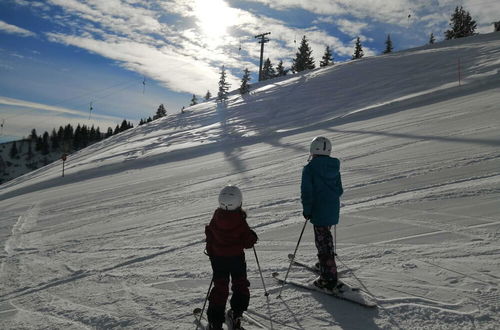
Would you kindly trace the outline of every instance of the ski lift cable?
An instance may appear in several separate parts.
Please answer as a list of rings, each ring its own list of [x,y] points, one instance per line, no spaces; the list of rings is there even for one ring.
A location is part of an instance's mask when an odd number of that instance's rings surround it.
[[[108,97],[118,92],[122,91],[131,87],[138,82],[135,80],[133,81],[127,80],[102,89],[98,91],[93,99],[96,100],[100,100]],[[63,103],[66,103],[71,100],[81,98],[90,95],[94,92],[88,92],[77,96],[56,102],[50,105],[59,105]],[[14,114],[10,116],[4,118],[11,120],[22,116],[26,113],[25,109],[22,114]],[[87,107],[88,102],[84,102],[86,103],[78,104],[75,108]],[[103,95],[99,95],[102,91],[112,90],[111,92]],[[51,121],[47,119],[48,120],[42,120],[43,123],[48,123]],[[117,89],[115,88],[123,86],[123,88]],[[36,111],[36,109],[31,110],[27,110],[28,111]]]
[[[82,98],[86,98],[91,95],[100,93],[101,92],[120,87],[123,85],[126,85],[136,83],[136,81],[131,81],[127,79],[127,80],[104,88],[93,91],[86,92],[66,99],[64,99],[55,103],[53,103],[53,105],[57,105],[61,104],[66,103],[75,99]]]

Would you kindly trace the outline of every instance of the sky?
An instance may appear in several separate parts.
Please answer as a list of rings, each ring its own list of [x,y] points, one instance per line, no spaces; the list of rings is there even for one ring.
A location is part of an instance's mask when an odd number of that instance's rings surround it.
[[[360,36],[365,56],[378,56],[385,47],[385,39],[390,35],[395,51],[421,46],[427,43],[432,32],[440,42],[456,6],[463,6],[478,23],[477,33],[493,32],[493,22],[500,19],[500,2],[491,0],[440,1],[368,0],[349,1],[345,0],[250,0],[246,1],[200,0],[0,0],[0,142],[27,136],[33,127],[41,133],[69,123],[100,126],[103,131],[118,124],[124,119],[136,124],[139,120],[153,115],[160,104],[164,104],[168,113],[176,113],[189,104],[194,93],[200,102],[208,90],[215,96],[222,66],[226,68],[231,89],[238,88],[245,68],[251,70],[253,83],[257,80],[260,48],[256,35],[270,32],[263,55],[275,65],[281,60],[289,68],[304,35],[307,39],[318,67],[327,45],[332,50],[335,62],[350,61],[353,52],[355,39]]]

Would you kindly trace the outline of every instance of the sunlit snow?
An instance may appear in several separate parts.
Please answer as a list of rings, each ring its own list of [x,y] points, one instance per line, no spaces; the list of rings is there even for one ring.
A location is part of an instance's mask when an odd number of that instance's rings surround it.
[[[0,328],[5,329],[194,329],[192,310],[203,305],[212,272],[204,251],[204,228],[216,207],[219,190],[229,182],[242,188],[249,223],[261,237],[256,247],[269,295],[266,299],[253,252],[246,253],[251,287],[250,313],[271,329],[495,329],[500,323],[499,309],[500,247],[498,236],[500,222],[500,33],[493,33],[340,64],[253,85],[250,95],[231,94],[227,105],[218,105],[212,100],[120,134],[73,154],[68,159],[64,179],[60,161],[0,185]],[[338,263],[346,282],[360,287],[378,303],[378,309],[368,309],[315,292],[285,286],[280,300],[276,297],[279,290],[270,273],[285,272],[303,225],[299,192],[301,171],[307,160],[310,140],[320,134],[332,139],[333,155],[340,158],[345,194],[342,199],[341,219],[336,231]],[[316,255],[311,225],[307,226],[297,257],[312,263]],[[289,276],[300,281],[314,278],[312,273],[293,267]],[[461,62],[460,83],[457,68],[458,58]]]

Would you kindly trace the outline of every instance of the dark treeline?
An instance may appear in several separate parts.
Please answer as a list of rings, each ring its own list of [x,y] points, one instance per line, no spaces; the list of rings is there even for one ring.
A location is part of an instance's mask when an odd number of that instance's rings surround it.
[[[32,129],[31,134],[22,141],[28,143],[27,159],[31,159],[36,151],[37,152],[47,156],[50,152],[55,152],[68,153],[76,151],[133,127],[131,123],[124,120],[121,125],[117,125],[113,130],[110,126],[104,134],[98,127],[77,124],[76,128],[69,124],[65,126],[61,126],[56,131],[55,127],[50,134],[46,131],[39,136],[36,129]],[[18,152],[16,142],[13,142],[9,155],[13,158],[16,157]]]

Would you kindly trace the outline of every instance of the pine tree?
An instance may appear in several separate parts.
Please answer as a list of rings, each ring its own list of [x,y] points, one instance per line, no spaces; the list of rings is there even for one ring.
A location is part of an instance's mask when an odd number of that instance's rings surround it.
[[[209,90],[207,90],[207,94],[206,92],[204,99],[206,100],[204,101],[208,101],[212,96]]]
[[[50,138],[52,149],[52,150],[56,150],[59,149],[59,142],[57,133],[55,129],[55,127],[52,131]]]
[[[97,127],[95,130],[95,141],[101,141],[103,139],[103,135],[100,130],[100,127]]]
[[[333,60],[332,53],[329,46],[326,46],[325,52],[320,63],[320,67],[325,67],[331,64],[333,64]]]
[[[262,71],[262,80],[266,80],[271,79],[276,77],[276,72],[269,58],[267,58],[267,59],[264,63]]]
[[[110,127],[108,127],[107,132],[105,136],[105,138],[108,138],[112,136],[113,134],[113,129]]]
[[[126,130],[130,128],[130,124],[124,119],[121,124],[120,128],[120,132],[126,131]]]
[[[305,36],[303,36],[300,46],[296,54],[296,58],[293,60],[292,69],[293,72],[300,72],[306,70],[315,68],[314,58],[312,56],[312,51]]]
[[[10,152],[9,154],[11,158],[15,158],[18,154],[18,150],[17,148],[16,141],[14,141],[11,147]]]
[[[69,124],[65,126],[64,130],[63,139],[65,143],[67,143],[71,148],[71,142],[73,139],[74,134],[74,130],[71,124]]]
[[[359,59],[363,57],[364,55],[364,53],[362,49],[362,45],[360,39],[360,37],[357,37],[357,40],[356,40],[354,53],[352,57],[353,61],[355,59]]]
[[[476,21],[472,20],[469,12],[464,10],[462,6],[460,8],[457,6],[454,13],[452,14],[451,19],[449,25],[451,29],[445,32],[445,36],[446,40],[454,39],[476,35],[474,34],[477,25]]]
[[[98,139],[94,125],[93,124],[89,132],[89,140],[91,143],[95,143],[93,142],[98,141]]]
[[[38,136],[36,140],[35,149],[37,151],[41,151],[43,146],[43,141],[42,136]]]
[[[49,134],[46,130],[43,135],[42,141],[43,139],[42,146],[42,150],[41,150],[43,155],[47,155],[48,154],[50,150],[50,146],[49,141],[50,139]]]
[[[387,38],[385,42],[386,47],[384,51],[383,52],[384,54],[391,53],[393,49],[392,40],[391,42],[390,33],[389,35],[388,33]]]
[[[198,101],[195,94],[193,94],[190,105],[191,106],[198,104]]]
[[[57,133],[57,138],[60,143],[63,142],[64,138],[64,129],[61,125]]]
[[[278,77],[282,76],[286,76],[288,72],[289,71],[284,68],[283,62],[281,59],[276,68],[276,76]]]
[[[246,94],[248,93],[250,89],[250,85],[248,83],[250,80],[251,79],[249,70],[246,68],[245,67],[243,76],[241,80],[241,85],[239,89],[241,95],[242,94]]]
[[[227,74],[224,66],[223,65],[220,73],[219,88],[219,89],[217,97],[217,101],[220,102],[225,102],[227,99],[227,95],[229,90],[230,84],[226,82]]]
[[[435,37],[433,33],[431,33],[430,36],[429,40],[429,44],[434,44],[435,42]]]
[[[163,104],[160,104],[160,105],[157,110],[155,115],[153,116],[153,120],[155,120],[166,116],[167,114],[167,112]]]
[[[78,124],[74,132],[73,143],[73,147],[77,150],[79,150],[83,144],[81,131],[82,129],[81,125],[79,124]]]
[[[90,141],[90,133],[88,127],[85,125],[83,125],[81,133],[81,137],[83,146],[84,147],[88,146]]]
[[[36,129],[32,129],[30,136],[30,139],[34,141],[36,141],[37,137],[38,138],[37,134]]]

